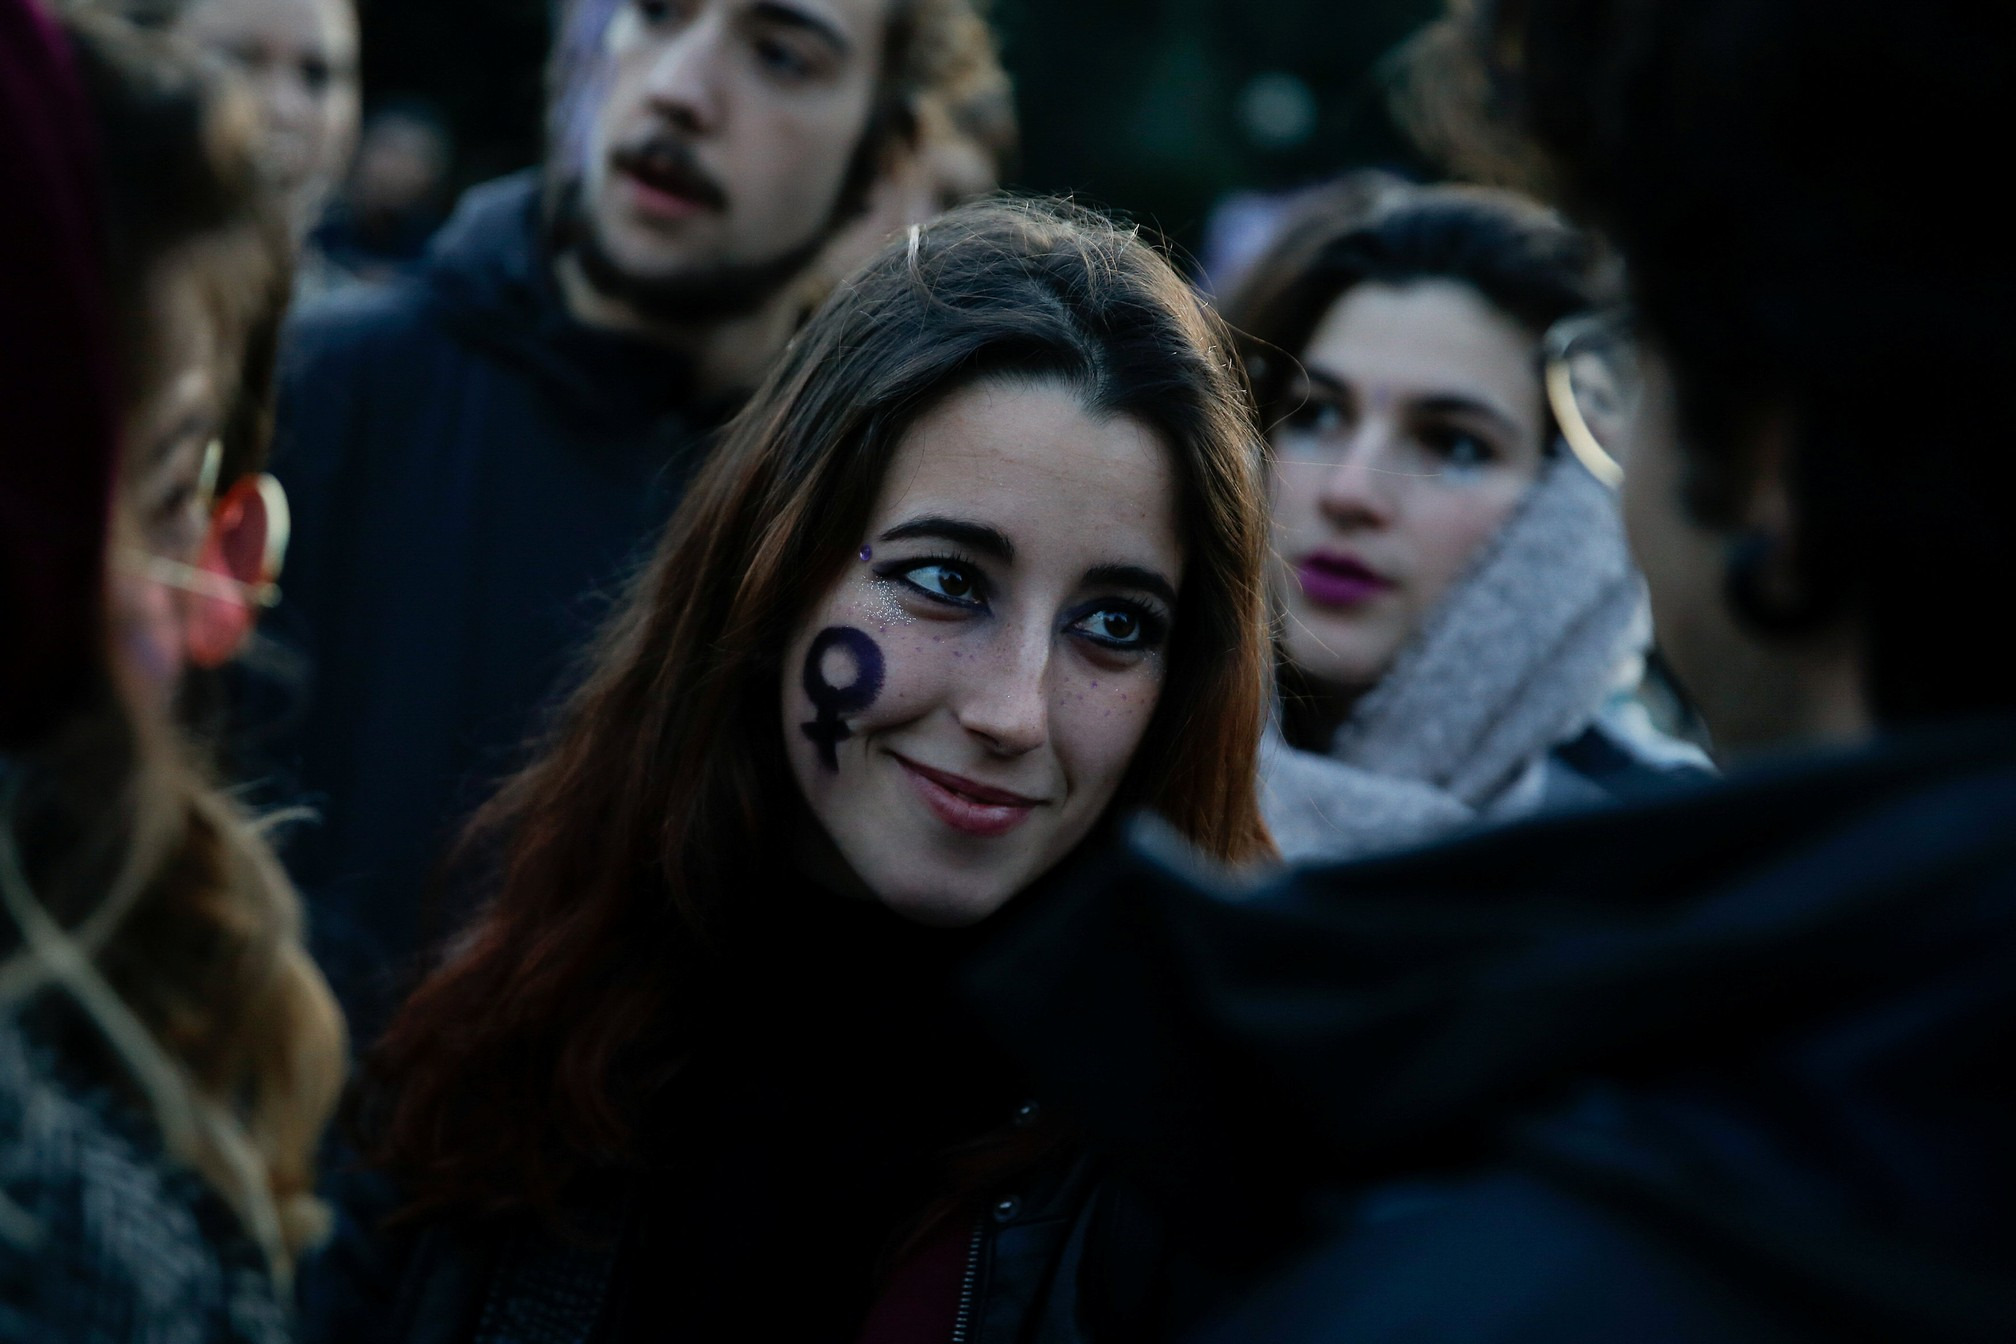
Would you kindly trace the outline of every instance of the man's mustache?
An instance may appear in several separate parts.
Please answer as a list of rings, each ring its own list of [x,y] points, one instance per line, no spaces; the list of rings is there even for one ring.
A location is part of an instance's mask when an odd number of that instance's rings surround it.
[[[725,190],[701,167],[693,150],[683,139],[669,132],[657,131],[627,141],[615,148],[610,159],[617,168],[638,178],[650,186],[693,201],[716,211],[725,211],[728,202]]]

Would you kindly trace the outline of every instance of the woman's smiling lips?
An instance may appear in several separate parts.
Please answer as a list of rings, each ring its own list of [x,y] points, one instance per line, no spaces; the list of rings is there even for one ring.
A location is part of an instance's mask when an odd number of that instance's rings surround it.
[[[1001,836],[1019,826],[1042,801],[981,784],[958,775],[928,767],[891,752],[892,756],[903,768],[919,797],[946,826],[963,833],[983,837]]]

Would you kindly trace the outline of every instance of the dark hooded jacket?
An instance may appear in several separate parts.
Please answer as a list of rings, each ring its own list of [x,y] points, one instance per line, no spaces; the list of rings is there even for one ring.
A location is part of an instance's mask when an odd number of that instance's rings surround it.
[[[1049,1095],[1070,1104],[1191,1255],[1247,1285],[1195,1323],[1208,1341],[1551,1341],[2008,1340],[2016,1337],[2016,1098],[2009,1079],[2016,1028],[2016,723],[1933,730],[1848,756],[1784,765],[1629,810],[1542,821],[1414,854],[1291,874],[1240,900],[1154,832],[1097,878],[1025,909],[972,975],[973,994]]]
[[[684,361],[654,345],[581,326],[565,311],[543,243],[537,180],[530,173],[472,189],[438,239],[421,274],[383,289],[348,291],[299,315],[284,346],[275,467],[293,502],[295,536],[269,633],[293,656],[261,692],[245,733],[250,764],[320,816],[293,836],[286,857],[311,906],[317,954],[366,1039],[423,931],[423,907],[440,858],[474,804],[510,769],[590,633],[673,509],[720,409],[695,406]]]

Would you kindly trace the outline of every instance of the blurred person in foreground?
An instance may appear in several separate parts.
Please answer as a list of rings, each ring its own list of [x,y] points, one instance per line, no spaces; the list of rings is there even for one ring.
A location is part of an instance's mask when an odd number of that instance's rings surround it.
[[[1703,757],[1631,715],[1650,631],[1643,582],[1628,556],[1615,495],[1572,453],[1548,406],[1541,343],[1549,329],[1615,303],[1618,285],[1593,243],[1550,211],[1511,192],[1412,184],[1364,173],[1311,196],[1226,302],[1269,434],[1279,610],[1277,727],[1261,769],[1269,827],[1289,860],[1355,857],[1441,835],[1475,822],[1596,804],[1702,774]]]
[[[2016,550],[2016,456],[1998,390],[2016,383],[2016,254],[1978,186],[2016,112],[2016,13],[1977,5],[1759,0],[1520,0],[1463,15],[1452,30],[1489,73],[1433,86],[1477,89],[1514,115],[1560,198],[1614,238],[1629,266],[1643,374],[1623,481],[1627,530],[1649,588],[1662,648],[1735,767],[1725,780],[1655,804],[1527,824],[1439,849],[1286,876],[1240,903],[1174,845],[1149,838],[1099,881],[1033,906],[975,973],[975,990],[1003,1031],[1220,1272],[1257,1274],[1199,1339],[1302,1341],[2004,1341],[2016,1337],[2016,1094],[2007,1077],[2016,1024],[2016,685],[1997,651]]]
[[[341,282],[342,275],[310,237],[346,176],[358,138],[360,109],[359,32],[354,0],[113,0],[111,5],[136,22],[174,32],[240,73],[253,94],[258,115],[260,164],[279,196],[290,233],[302,250],[296,269],[297,298],[314,298]]]
[[[993,60],[991,34],[965,0],[628,0],[612,9],[593,49],[560,72],[597,90],[580,159],[567,158],[562,134],[547,166],[471,190],[412,278],[307,310],[292,327],[282,365],[276,468],[298,504],[288,603],[274,623],[308,665],[304,711],[269,749],[277,770],[323,818],[287,857],[318,912],[317,949],[340,995],[367,1028],[421,937],[423,894],[439,854],[491,781],[510,770],[595,621],[675,505],[709,435],[755,383],[804,312],[794,285],[864,204],[879,172],[912,132],[916,102],[961,63]],[[575,107],[573,84],[554,89],[556,108]]]
[[[283,229],[254,183],[249,107],[225,99],[179,49],[102,17],[80,15],[60,29],[36,0],[0,0],[0,325],[9,355],[0,370],[0,848],[0,1336],[9,1340],[282,1342],[293,1337],[286,1287],[296,1257],[321,1234],[312,1156],[342,1078],[343,1030],[327,989],[302,950],[297,900],[252,821],[214,787],[168,713],[184,668],[224,660],[243,638],[272,569],[267,540],[281,508],[257,473],[274,332],[287,286]]]

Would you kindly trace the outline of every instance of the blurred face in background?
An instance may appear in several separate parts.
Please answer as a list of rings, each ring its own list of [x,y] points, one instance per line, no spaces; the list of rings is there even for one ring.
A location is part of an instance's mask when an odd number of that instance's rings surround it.
[[[986,917],[1064,858],[1099,823],[1124,779],[1159,702],[1183,570],[1176,478],[1170,452],[1154,433],[1133,419],[1091,416],[1075,391],[1053,382],[984,383],[957,393],[911,428],[894,456],[858,554],[790,638],[781,693],[782,729],[794,777],[821,829],[861,885],[895,912],[932,925],[965,925]]]
[[[889,0],[630,0],[618,10],[604,38],[611,77],[580,183],[584,259],[590,278],[606,291],[628,285],[657,292],[667,309],[683,301],[701,318],[753,308],[810,263],[835,226],[839,198],[877,91]]]
[[[390,113],[374,118],[363,134],[351,179],[350,202],[358,214],[369,217],[396,215],[428,208],[446,187],[451,153],[446,133],[436,124],[413,116]]]
[[[1274,433],[1273,514],[1287,657],[1311,682],[1353,695],[1374,686],[1446,593],[1510,516],[1540,471],[1547,425],[1536,338],[1463,283],[1433,280],[1394,286],[1367,282],[1350,290],[1327,311],[1299,358],[1307,373],[1305,402]]]
[[[261,153],[299,236],[313,226],[346,171],[357,136],[359,116],[358,31],[352,0],[193,0],[177,30],[202,47],[227,59],[244,73],[257,96],[261,122]]]

